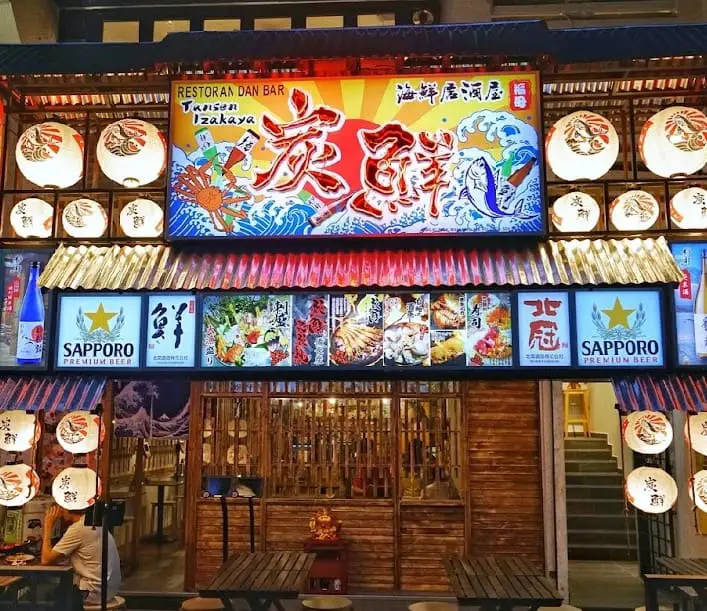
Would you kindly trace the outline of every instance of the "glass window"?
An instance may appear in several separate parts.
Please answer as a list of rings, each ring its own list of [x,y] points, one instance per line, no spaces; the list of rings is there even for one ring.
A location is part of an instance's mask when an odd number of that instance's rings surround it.
[[[401,398],[400,405],[401,496],[406,497],[432,499],[459,499],[461,487],[461,436],[462,430],[461,401],[458,397],[442,398]]]
[[[190,22],[187,20],[167,20],[163,21],[155,21],[153,29],[153,41],[159,41],[166,37],[168,34],[176,32],[183,32],[190,31]]]
[[[334,16],[307,16],[306,21],[306,28],[310,29],[329,28],[340,28],[344,26],[344,17],[339,15]]]
[[[270,431],[271,454],[270,491],[273,496],[288,497],[363,498],[390,498],[392,494],[393,437],[391,427],[391,403],[389,398],[363,398],[349,396],[345,398],[330,398],[313,397],[270,399]]]
[[[278,17],[276,18],[256,18],[254,21],[254,30],[274,30],[291,29],[291,17]]]
[[[103,42],[139,42],[139,21],[112,22],[108,21],[103,23],[103,33],[102,38]]]
[[[204,31],[227,31],[240,30],[241,26],[241,22],[240,19],[204,19],[203,26]]]
[[[385,13],[383,14],[362,14],[357,16],[357,26],[362,27],[391,26],[395,25],[395,13]]]

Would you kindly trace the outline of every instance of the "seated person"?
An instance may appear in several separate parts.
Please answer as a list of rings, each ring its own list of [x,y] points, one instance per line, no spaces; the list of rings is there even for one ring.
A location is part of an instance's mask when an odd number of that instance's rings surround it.
[[[85,526],[84,521],[85,510],[70,511],[55,505],[48,509],[45,515],[41,560],[43,565],[59,564],[65,559],[69,560],[74,571],[74,583],[81,601],[76,607],[77,611],[83,610],[83,603],[100,605],[101,595],[101,555],[102,527]],[[113,536],[109,532],[108,539],[107,601],[116,595],[122,581],[118,551]],[[54,525],[59,518],[70,524],[58,543],[52,549],[51,542],[51,535]]]

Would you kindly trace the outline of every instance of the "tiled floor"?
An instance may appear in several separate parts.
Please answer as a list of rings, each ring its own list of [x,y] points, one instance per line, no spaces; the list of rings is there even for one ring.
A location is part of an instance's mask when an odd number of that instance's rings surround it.
[[[581,609],[634,609],[644,604],[643,585],[639,575],[638,564],[634,562],[588,561],[570,561],[569,570],[570,604]]]

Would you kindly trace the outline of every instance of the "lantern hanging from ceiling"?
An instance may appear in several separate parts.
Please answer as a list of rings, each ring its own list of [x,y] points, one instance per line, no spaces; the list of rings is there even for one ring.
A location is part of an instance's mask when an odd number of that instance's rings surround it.
[[[553,173],[562,180],[599,179],[611,169],[617,159],[619,150],[619,137],[613,125],[604,117],[593,112],[582,110],[566,116],[557,121],[550,130],[546,139],[546,159]]]
[[[52,495],[58,504],[66,509],[71,511],[84,509],[94,504],[97,493],[100,493],[100,481],[98,491],[96,489],[96,472],[88,467],[69,467],[60,472],[55,478],[52,485]]]
[[[585,193],[578,191],[573,191],[560,197],[554,202],[551,213],[553,225],[560,231],[565,232],[588,232],[593,230],[596,226],[600,217],[600,207],[593,197]]]
[[[671,509],[677,500],[678,494],[678,489],[674,479],[664,470],[652,467],[640,467],[635,469],[628,475],[625,486],[625,491],[628,501],[638,509],[647,513],[656,514],[663,513]]]
[[[689,494],[691,499],[700,510],[707,513],[707,470],[699,470],[689,482]]]
[[[24,464],[10,464],[0,467],[0,505],[8,507],[16,507],[21,506],[33,499],[39,491],[40,483],[39,477],[35,471],[31,466]]]
[[[691,187],[682,190],[675,194],[671,200],[670,209],[671,219],[675,226],[681,229],[707,229],[707,190],[697,187]]]
[[[105,427],[100,426],[100,417],[87,411],[73,411],[65,415],[60,421],[57,427],[56,436],[59,443],[65,451],[75,454],[83,454],[95,451],[105,438]]]
[[[112,180],[128,188],[133,188],[153,182],[160,176],[164,169],[166,161],[166,144],[160,131],[153,125],[143,120],[130,118],[117,121],[107,126],[101,133],[97,147],[97,159],[103,173]]]
[[[658,221],[660,206],[655,197],[646,191],[638,190],[630,190],[617,197],[610,205],[610,219],[615,228],[620,231],[642,231],[650,229]]]
[[[643,127],[639,141],[639,150],[644,163],[651,172],[666,179],[673,176],[690,175],[700,171],[707,161],[707,116],[697,109],[680,106],[675,106],[663,110],[653,115]]]
[[[673,437],[672,427],[666,416],[663,413],[648,411],[630,413],[623,421],[622,426],[624,439],[629,448],[636,452],[644,454],[658,454],[665,451],[671,444]]]
[[[9,217],[10,225],[19,238],[50,238],[52,231],[54,207],[47,202],[39,198],[30,197],[17,202],[11,209]]]
[[[120,226],[125,235],[132,238],[153,238],[161,236],[163,232],[163,209],[156,203],[147,199],[138,198],[129,203],[121,210],[120,217]]]
[[[85,198],[80,198],[69,203],[64,209],[62,215],[62,225],[65,232],[70,236],[76,238],[98,238],[103,236],[108,227],[108,218],[103,206],[99,203],[93,200]]]
[[[692,450],[704,456],[707,456],[707,412],[701,412],[699,414],[688,416],[685,428],[685,437]]]
[[[66,125],[55,122],[46,122],[32,126],[24,131],[18,141],[15,154],[18,167],[27,180],[43,188],[63,189],[74,185],[83,176],[83,138],[76,130]]]
[[[10,452],[23,452],[33,447],[38,440],[41,434],[41,426],[34,413],[28,413],[22,410],[9,410],[0,413],[0,449]]]

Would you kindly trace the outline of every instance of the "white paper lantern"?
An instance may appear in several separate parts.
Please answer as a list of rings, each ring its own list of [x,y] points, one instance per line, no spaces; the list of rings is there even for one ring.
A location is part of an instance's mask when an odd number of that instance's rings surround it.
[[[164,169],[166,160],[166,145],[162,134],[154,125],[139,119],[130,118],[117,121],[107,126],[101,133],[97,147],[97,159],[103,173],[112,180],[126,187],[133,188],[153,182],[158,178]]]
[[[40,483],[39,477],[33,468],[25,464],[16,464],[14,465],[7,465],[0,467],[0,505],[8,507],[16,507],[21,506],[33,499],[39,491]]]
[[[641,231],[650,229],[658,220],[660,208],[658,201],[650,193],[640,190],[630,190],[617,197],[610,206],[610,214],[611,222],[618,231]]]
[[[22,238],[47,238],[51,236],[52,230],[54,209],[52,205],[41,199],[37,198],[26,198],[16,203],[11,209],[9,218],[11,227],[17,235]]]
[[[593,230],[596,226],[599,220],[600,214],[600,207],[594,198],[584,192],[574,191],[560,197],[554,202],[551,215],[553,224],[559,231],[566,232],[588,232]]]
[[[0,449],[10,452],[23,452],[33,447],[38,440],[41,434],[41,426],[34,414],[19,410],[10,410],[0,413]]]
[[[564,180],[595,180],[600,178],[610,170],[617,158],[619,150],[619,137],[613,125],[604,117],[593,112],[582,110],[563,117],[553,125],[546,138],[546,158],[551,169],[555,175]]]
[[[120,217],[120,225],[122,230],[126,236],[134,238],[150,238],[159,237],[163,232],[163,210],[158,204],[150,200],[139,198],[129,203],[121,210]]]
[[[99,429],[100,431],[100,443],[103,442],[105,435],[105,427],[100,426],[100,420],[98,415],[85,411],[74,411],[65,415],[60,421],[57,427],[56,436],[59,443],[67,452],[78,454],[83,454],[95,451],[98,447],[99,443]]]
[[[685,426],[685,439],[694,451],[702,455],[707,456],[707,412],[702,412],[698,414],[689,416]]]
[[[644,411],[630,413],[623,421],[623,428],[624,438],[627,444],[633,451],[644,454],[658,454],[665,451],[671,444],[673,437],[672,426],[664,414],[657,412]]]
[[[681,229],[707,229],[707,190],[697,187],[691,187],[682,190],[675,194],[671,200],[670,209],[671,219],[675,226]]]
[[[656,514],[663,513],[671,509],[677,500],[678,494],[678,489],[674,480],[668,473],[661,469],[650,467],[639,467],[629,474],[626,481],[625,491],[628,501],[638,509],[647,513]]]
[[[66,188],[75,184],[83,174],[83,138],[76,130],[64,124],[53,122],[46,122],[29,127],[20,137],[16,147],[16,159],[19,170],[29,181],[43,188]]]
[[[689,482],[689,494],[690,498],[701,511],[707,512],[707,470],[702,470],[697,472]]]
[[[85,467],[81,468],[73,467],[69,467],[60,472],[55,478],[52,485],[52,495],[58,504],[68,510],[82,510],[94,504],[97,492],[96,487],[96,472],[89,468]],[[99,486],[98,493],[100,493],[100,481]]]
[[[680,106],[675,106],[663,110],[653,115],[644,125],[639,141],[639,150],[644,163],[650,171],[662,177],[695,174],[707,163],[707,116],[697,109]]]
[[[62,215],[62,225],[65,232],[70,236],[76,238],[97,238],[103,236],[108,227],[108,217],[103,207],[97,202],[93,200],[85,198],[80,198],[69,203],[64,209]]]

